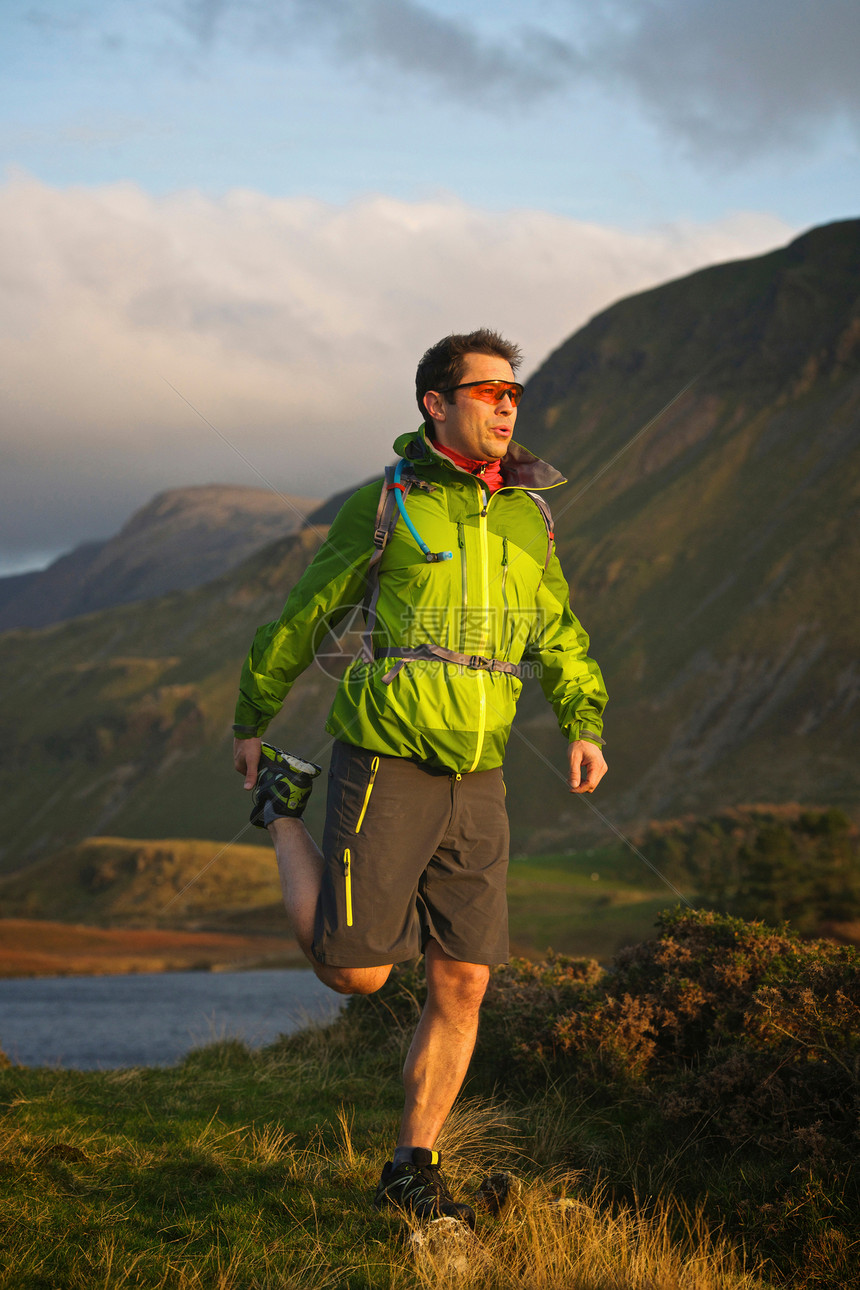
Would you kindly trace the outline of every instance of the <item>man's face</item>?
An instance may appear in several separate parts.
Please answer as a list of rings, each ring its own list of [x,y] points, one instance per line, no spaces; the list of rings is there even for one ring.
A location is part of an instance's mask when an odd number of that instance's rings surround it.
[[[508,450],[517,414],[508,394],[494,405],[471,397],[467,389],[458,389],[453,393],[454,403],[449,403],[445,395],[440,393],[428,395],[427,399],[437,442],[475,460],[490,461],[503,458]],[[481,354],[467,354],[460,383],[485,380],[514,381],[513,369],[502,357]]]

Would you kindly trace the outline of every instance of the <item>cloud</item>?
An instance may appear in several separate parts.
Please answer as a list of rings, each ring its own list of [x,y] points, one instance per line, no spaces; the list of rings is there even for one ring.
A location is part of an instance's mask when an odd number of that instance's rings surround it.
[[[6,376],[0,396],[3,436],[0,480],[0,543],[6,556],[63,548],[75,541],[106,535],[160,487],[217,481],[258,484],[261,477],[283,490],[321,496],[369,474],[388,458],[394,436],[418,423],[412,392],[415,363],[427,345],[449,331],[494,325],[524,344],[528,370],[598,310],[616,298],[713,262],[757,253],[785,241],[793,231],[769,215],[740,215],[708,225],[676,224],[633,234],[532,211],[485,213],[453,199],[410,203],[374,196],[340,207],[308,199],[276,199],[252,191],[233,191],[216,200],[191,191],[155,199],[133,184],[57,190],[20,174],[0,189],[0,363]],[[258,475],[173,392],[173,385],[256,467]]]
[[[666,137],[680,140],[699,164],[742,163],[777,149],[808,149],[834,128],[860,129],[860,78],[857,74],[857,50],[860,45],[860,7],[855,0],[616,0],[609,4],[564,0],[523,11],[527,19],[510,22],[511,9],[476,3],[464,16],[433,0],[166,0],[144,13],[99,0],[93,5],[58,18],[31,11],[26,20],[51,43],[94,34],[120,58],[135,48],[160,69],[172,57],[187,73],[190,59],[223,71],[243,56],[291,64],[310,58],[335,66],[355,78],[356,93],[371,92],[393,105],[407,94],[505,115],[539,105],[557,107],[560,130],[596,97],[649,117]],[[229,63],[215,62],[225,52]]]
[[[593,76],[605,75],[630,88],[663,126],[684,140],[701,157],[709,154],[719,160],[748,158],[774,146],[807,146],[827,122],[847,122],[856,132],[860,127],[860,78],[856,59],[860,42],[860,6],[853,0],[755,0],[618,0],[592,27],[588,50],[578,51],[588,61]]]
[[[442,90],[478,104],[503,101],[531,101],[559,88],[576,59],[572,49],[535,28],[527,26],[501,41],[480,36],[472,26],[434,12],[427,6],[407,0],[343,0],[337,6],[339,17],[338,47],[345,58],[360,56],[378,64],[390,66],[406,74],[432,80]]]
[[[549,96],[570,100],[560,111],[569,110],[578,93],[602,89],[637,102],[668,134],[680,139],[704,162],[742,161],[776,147],[808,147],[833,122],[860,128],[860,77],[857,73],[857,50],[860,46],[860,6],[853,0],[702,0],[618,0],[602,7],[576,0],[552,11],[553,29],[533,21],[506,30],[501,38],[487,29],[487,12],[476,5],[469,21],[452,17],[419,0],[205,0],[188,0],[174,11],[185,31],[203,47],[211,46],[219,36],[285,55],[307,44],[321,45],[345,63],[370,72],[397,73],[472,105],[497,111],[507,102],[513,109]]]
[[[185,0],[172,10],[181,29],[204,51],[221,41],[289,57],[309,45],[319,45],[345,65],[360,68],[375,78],[380,72],[401,74],[406,83],[419,82],[464,101],[485,105],[536,100],[561,87],[577,57],[569,44],[532,25],[524,25],[514,34],[501,39],[481,34],[473,24],[439,12],[417,0],[286,0]]]

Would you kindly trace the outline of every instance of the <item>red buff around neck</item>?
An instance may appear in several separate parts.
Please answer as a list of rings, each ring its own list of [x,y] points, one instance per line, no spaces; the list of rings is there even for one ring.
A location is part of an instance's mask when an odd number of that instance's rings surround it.
[[[497,459],[490,462],[481,461],[469,458],[453,449],[434,441],[434,446],[457,466],[476,476],[487,488],[489,492],[493,493],[503,486],[503,482],[501,470],[501,461]]]

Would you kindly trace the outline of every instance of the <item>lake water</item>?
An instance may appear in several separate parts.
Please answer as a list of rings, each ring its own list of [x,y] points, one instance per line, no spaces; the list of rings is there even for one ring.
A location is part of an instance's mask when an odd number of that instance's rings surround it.
[[[70,977],[0,980],[0,1047],[12,1061],[26,1066],[45,1065],[85,1069],[171,1065],[193,1048],[225,1036],[238,1037],[255,1047],[305,1026],[310,1021],[325,1021],[335,1017],[344,1000],[323,986],[309,969],[284,969],[228,973],[184,972],[97,977]]]

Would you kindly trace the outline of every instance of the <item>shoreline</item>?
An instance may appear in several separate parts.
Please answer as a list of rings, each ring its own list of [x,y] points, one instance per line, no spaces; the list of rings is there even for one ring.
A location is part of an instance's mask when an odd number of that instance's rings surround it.
[[[106,976],[193,970],[214,972],[309,966],[295,940],[288,936],[156,928],[99,927],[38,919],[0,918],[0,979],[85,976]]]

